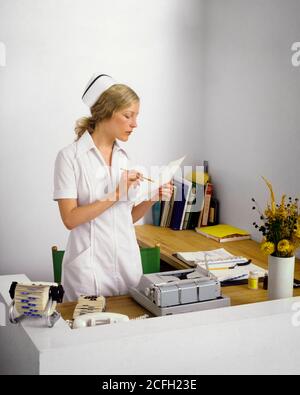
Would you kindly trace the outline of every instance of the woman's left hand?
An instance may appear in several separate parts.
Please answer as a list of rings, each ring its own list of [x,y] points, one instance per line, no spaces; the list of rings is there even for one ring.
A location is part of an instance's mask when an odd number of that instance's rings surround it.
[[[157,201],[159,200],[164,201],[170,201],[172,196],[174,187],[172,182],[168,182],[170,183],[165,184],[159,188],[156,195],[155,196],[154,200]]]

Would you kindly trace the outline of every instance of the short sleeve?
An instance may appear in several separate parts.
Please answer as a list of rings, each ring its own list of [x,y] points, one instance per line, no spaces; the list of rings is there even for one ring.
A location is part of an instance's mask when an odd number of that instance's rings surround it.
[[[65,155],[64,151],[60,151],[57,156],[55,163],[54,174],[54,189],[53,200],[64,199],[77,199],[78,195],[74,166],[73,165],[72,160]]]

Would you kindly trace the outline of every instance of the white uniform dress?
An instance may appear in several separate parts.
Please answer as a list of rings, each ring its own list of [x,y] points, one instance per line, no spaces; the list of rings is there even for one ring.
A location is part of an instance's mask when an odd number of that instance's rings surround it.
[[[63,259],[62,278],[66,300],[76,301],[80,294],[111,296],[127,294],[129,286],[136,286],[142,274],[142,270],[140,253],[136,238],[131,212],[133,207],[133,201],[119,201],[92,221],[80,225],[71,231]],[[61,199],[77,199],[79,206],[87,205],[101,199],[107,194],[115,190],[119,183],[122,172],[121,168],[128,168],[129,157],[116,141],[113,150],[111,169],[107,166],[100,152],[95,145],[90,133],[86,132],[78,141],[59,151],[55,164],[54,185],[54,200]]]

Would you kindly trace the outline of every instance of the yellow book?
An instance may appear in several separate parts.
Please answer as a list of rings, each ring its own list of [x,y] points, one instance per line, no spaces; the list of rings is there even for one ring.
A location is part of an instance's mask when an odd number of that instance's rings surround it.
[[[197,228],[195,229],[197,233],[221,243],[242,240],[250,239],[251,237],[250,233],[244,230],[235,227],[230,225],[221,224],[219,225]]]

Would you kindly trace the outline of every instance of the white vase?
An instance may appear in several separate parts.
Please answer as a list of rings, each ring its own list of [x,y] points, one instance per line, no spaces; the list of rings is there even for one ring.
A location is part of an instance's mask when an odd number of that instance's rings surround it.
[[[293,285],[294,281],[295,261],[295,257],[288,258],[269,256],[268,265],[268,296],[269,300],[289,298],[293,297]]]

